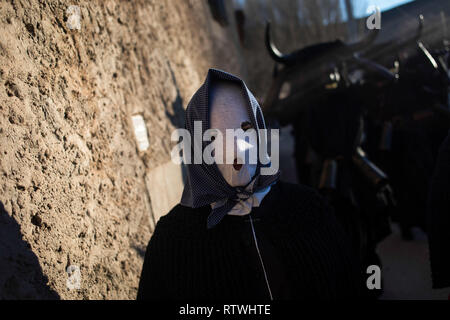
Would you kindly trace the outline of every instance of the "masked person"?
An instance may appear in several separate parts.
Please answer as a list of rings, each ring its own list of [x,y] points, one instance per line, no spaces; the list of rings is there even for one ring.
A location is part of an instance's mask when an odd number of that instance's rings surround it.
[[[428,202],[428,236],[429,242],[430,262],[432,274],[432,283],[434,289],[450,287],[450,235],[449,231],[450,227],[450,130],[447,137],[441,145],[437,159],[433,176],[431,180]]]
[[[279,172],[262,174],[270,165],[258,158],[255,164],[246,153],[231,153],[237,156],[221,163],[230,154],[226,144],[236,151],[255,148],[266,148],[262,133],[265,128],[262,112],[256,100],[243,81],[228,73],[215,69],[210,69],[205,81],[192,98],[186,110],[186,128],[194,138],[196,121],[201,121],[202,132],[212,129],[216,133],[214,141],[202,141],[196,146],[203,152],[212,142],[216,145],[213,163],[186,163],[187,178],[181,202],[158,221],[146,251],[138,292],[138,299],[212,300],[235,299],[304,299],[308,298],[339,299],[354,297],[359,294],[359,273],[346,236],[327,203],[313,190],[307,187],[278,181]],[[227,141],[226,129],[254,130],[256,139]],[[193,141],[191,152],[196,148]]]

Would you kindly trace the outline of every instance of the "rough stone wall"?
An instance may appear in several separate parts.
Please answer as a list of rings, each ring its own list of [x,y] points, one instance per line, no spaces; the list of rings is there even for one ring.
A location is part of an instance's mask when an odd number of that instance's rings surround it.
[[[204,78],[209,67],[221,68],[247,79],[232,14],[229,27],[222,27],[213,20],[206,0],[108,1],[58,1],[0,0],[0,298],[123,299],[135,299],[145,249],[155,223],[151,208],[151,202],[145,182],[146,172],[170,160],[170,132],[183,124],[183,109]],[[150,145],[145,152],[138,151],[130,116],[141,113],[147,126]],[[82,287],[78,290],[68,290],[66,268],[70,265],[80,266]],[[70,30],[66,22],[71,17],[65,12],[70,5],[78,5],[81,10],[81,30]]]

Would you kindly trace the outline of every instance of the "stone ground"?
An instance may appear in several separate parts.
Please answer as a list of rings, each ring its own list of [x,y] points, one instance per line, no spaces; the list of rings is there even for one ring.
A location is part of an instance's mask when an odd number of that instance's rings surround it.
[[[382,273],[384,277],[384,292],[380,299],[387,300],[405,299],[410,300],[438,300],[447,299],[450,293],[450,288],[440,289],[436,290],[431,288],[430,268],[429,259],[428,244],[426,235],[418,228],[413,229],[414,241],[405,241],[401,238],[399,229],[397,225],[393,223],[392,227],[393,233],[379,244],[378,251],[383,264]]]
[[[431,274],[428,253],[428,244],[426,236],[422,231],[417,228],[413,229],[414,241],[405,241],[401,238],[399,229],[396,224],[392,224],[392,234],[379,244],[377,251],[382,261],[382,272],[384,291],[380,299],[385,300],[415,300],[419,299],[430,300],[446,300],[449,296],[450,292],[450,288],[436,290],[431,288]],[[286,127],[281,129],[280,136],[280,167],[282,171],[282,180],[290,182],[297,182],[294,159],[292,154],[294,146],[294,141],[290,133],[292,127]]]

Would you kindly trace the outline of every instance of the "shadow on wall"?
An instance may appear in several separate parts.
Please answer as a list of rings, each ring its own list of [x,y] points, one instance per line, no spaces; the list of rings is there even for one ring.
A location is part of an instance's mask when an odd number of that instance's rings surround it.
[[[208,2],[210,9],[212,15],[214,19],[215,20],[223,27],[224,27],[228,26],[229,22],[228,20],[226,8],[224,0],[208,0]]]
[[[172,106],[173,114],[167,111],[167,105],[166,108],[166,114],[167,118],[171,121],[172,125],[177,128],[185,128],[185,110],[183,107],[183,103],[175,76],[170,63],[168,63],[168,67],[170,71],[173,83],[176,89],[177,93],[176,99],[172,102]],[[180,166],[183,186],[186,182],[186,168],[184,164]]]
[[[175,76],[172,67],[168,61],[168,68],[171,74],[172,81],[177,93],[175,100],[172,103],[171,109],[174,113],[171,113],[167,110],[169,109],[167,105],[166,106],[163,97],[162,101],[165,106],[166,111],[165,112],[166,116],[175,128],[184,128],[185,118],[185,111],[183,107],[183,102]]]
[[[43,273],[37,257],[33,252],[29,244],[23,240],[19,225],[7,212],[2,202],[0,202],[0,299],[5,299],[9,300],[18,299],[60,299],[59,295],[47,285],[48,279]]]

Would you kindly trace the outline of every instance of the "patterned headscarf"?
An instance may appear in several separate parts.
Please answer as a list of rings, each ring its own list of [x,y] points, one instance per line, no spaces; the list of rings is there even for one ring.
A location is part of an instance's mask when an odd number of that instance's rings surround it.
[[[272,175],[261,175],[260,172],[262,165],[258,159],[257,169],[254,177],[249,185],[241,187],[231,187],[226,181],[220,172],[216,164],[206,164],[203,160],[201,164],[186,164],[186,181],[181,201],[183,205],[195,208],[216,203],[224,203],[219,207],[215,207],[212,211],[207,220],[207,227],[211,228],[218,224],[222,219],[241,199],[245,199],[249,197],[254,193],[265,189],[275,183],[279,177],[280,173],[279,171]],[[242,80],[235,76],[223,71],[216,69],[209,69],[205,82],[204,82],[191,99],[187,107],[186,113],[185,126],[193,138],[194,136],[194,121],[201,121],[202,125],[202,133],[210,128],[209,113],[209,90],[213,82],[226,80],[235,82],[240,85],[248,103],[248,113],[253,126],[256,130],[265,129],[264,119],[260,108],[258,102]],[[210,142],[206,141],[202,141],[202,155],[204,149]],[[194,154],[194,143],[191,143],[191,154]],[[258,136],[258,148],[260,142]],[[251,188],[247,188],[250,184]],[[270,164],[264,166],[270,166]]]

